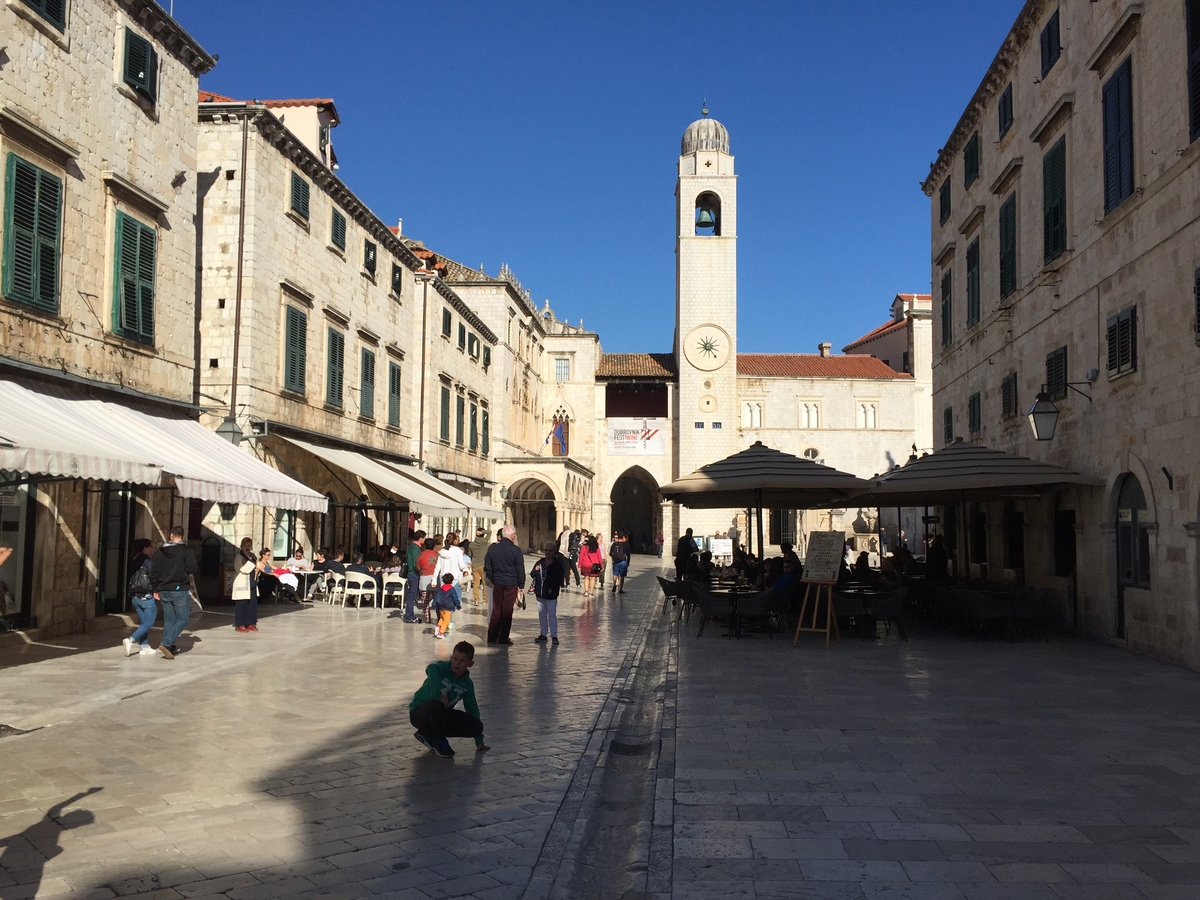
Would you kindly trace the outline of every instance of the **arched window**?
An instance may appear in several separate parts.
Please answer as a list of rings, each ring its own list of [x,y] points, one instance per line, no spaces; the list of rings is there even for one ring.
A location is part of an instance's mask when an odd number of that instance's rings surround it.
[[[872,402],[864,402],[859,404],[858,426],[863,429],[875,429],[877,426],[877,405]]]
[[[721,236],[721,204],[718,196],[710,192],[704,192],[696,198],[695,215],[695,235],[700,236]]]
[[[818,403],[809,401],[801,403],[800,408],[800,417],[799,428],[806,429],[814,430],[820,428],[820,412]]]
[[[551,448],[551,455],[562,457],[568,456],[570,441],[570,424],[568,414],[560,407],[552,418],[552,428],[550,436]]]
[[[742,428],[758,428],[762,427],[762,404],[759,402],[748,402],[743,402],[742,415]]]
[[[1144,493],[1139,481],[1133,473],[1127,473],[1123,478],[1118,495],[1116,533],[1117,537],[1118,577],[1122,585],[1149,588],[1150,584],[1150,556],[1147,508]]]

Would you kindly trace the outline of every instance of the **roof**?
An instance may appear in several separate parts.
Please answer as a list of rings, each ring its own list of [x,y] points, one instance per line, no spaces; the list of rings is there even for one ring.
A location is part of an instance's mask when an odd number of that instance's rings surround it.
[[[602,354],[596,374],[597,379],[645,379],[674,380],[677,375],[674,355],[670,353],[617,353],[615,354]]]
[[[907,320],[903,320],[897,321],[893,320],[885,323],[843,347],[843,352],[847,353],[852,349],[874,339],[878,338],[895,330],[904,328]]]
[[[327,108],[331,113],[335,123],[341,122],[332,98],[303,98],[301,99],[280,99],[254,100],[250,102],[269,108],[297,108],[308,107]],[[200,103],[237,103],[246,102],[237,99],[201,89],[198,93]]]
[[[912,379],[910,374],[897,372],[875,357],[866,355],[822,356],[818,354],[750,354],[739,353],[737,357],[738,376],[864,379]]]

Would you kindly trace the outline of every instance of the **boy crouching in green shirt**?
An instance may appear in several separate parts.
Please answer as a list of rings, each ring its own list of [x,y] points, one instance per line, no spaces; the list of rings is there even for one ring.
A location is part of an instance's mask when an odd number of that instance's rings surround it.
[[[454,646],[450,660],[433,662],[426,669],[426,680],[416,692],[410,704],[410,722],[417,729],[415,738],[442,758],[452,758],[455,754],[447,739],[451,737],[471,737],[475,739],[477,753],[490,749],[483,741],[483,727],[473,685],[468,672],[473,664],[475,647],[465,640]],[[461,699],[465,712],[453,708]]]

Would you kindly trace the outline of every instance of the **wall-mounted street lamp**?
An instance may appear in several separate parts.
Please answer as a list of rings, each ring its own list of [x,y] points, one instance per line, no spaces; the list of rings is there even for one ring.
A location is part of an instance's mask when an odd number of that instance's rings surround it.
[[[1041,390],[1036,396],[1035,401],[1028,414],[1028,419],[1036,441],[1048,441],[1053,439],[1060,413],[1043,383]],[[1090,385],[1098,375],[1097,370],[1093,369],[1088,372],[1088,381],[1075,383],[1065,382],[1066,387],[1083,396],[1091,402],[1093,398],[1075,385]]]

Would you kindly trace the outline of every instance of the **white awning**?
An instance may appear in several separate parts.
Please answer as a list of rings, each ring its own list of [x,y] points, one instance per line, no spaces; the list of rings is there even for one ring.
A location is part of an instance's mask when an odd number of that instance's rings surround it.
[[[385,464],[430,489],[445,495],[460,508],[465,507],[470,514],[479,517],[502,520],[505,516],[502,511],[430,474],[413,466],[407,466],[389,462]]]
[[[295,510],[325,512],[327,499],[230,443],[192,419],[149,414],[114,401],[76,395],[64,387],[35,386],[0,377],[0,468],[35,475],[103,480],[148,485],[162,485],[163,475],[173,476],[178,493],[184,497]]]
[[[399,499],[407,500],[415,510],[428,514],[454,516],[462,513],[463,509],[445,495],[429,489],[414,480],[406,478],[392,467],[383,465],[360,452],[317,445],[296,438],[287,437],[283,439],[297,447],[353,474],[395,496]]]

